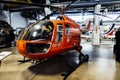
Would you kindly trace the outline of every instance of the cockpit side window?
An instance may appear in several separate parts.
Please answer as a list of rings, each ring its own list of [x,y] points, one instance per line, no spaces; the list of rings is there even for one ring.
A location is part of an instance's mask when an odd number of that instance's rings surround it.
[[[57,31],[56,42],[61,42],[62,40],[63,32],[63,28],[62,24],[57,24]]]
[[[47,25],[47,37],[46,35],[47,38],[45,39],[50,40],[52,39],[53,31],[53,26],[51,25]]]
[[[27,32],[24,38],[26,40],[40,40],[38,39],[43,40],[51,40],[53,31],[53,23],[51,21],[47,21],[47,23],[45,20],[44,22],[40,22],[32,26]]]
[[[66,35],[70,35],[70,28],[69,24],[65,24],[66,28]]]
[[[53,25],[49,24],[45,24],[47,25],[43,25],[42,28],[42,38],[47,40],[51,40],[53,33]]]
[[[23,39],[28,40],[35,40],[40,38],[41,27],[40,23],[38,23],[34,25],[30,28],[26,28],[29,30],[26,30],[27,32],[24,37]]]

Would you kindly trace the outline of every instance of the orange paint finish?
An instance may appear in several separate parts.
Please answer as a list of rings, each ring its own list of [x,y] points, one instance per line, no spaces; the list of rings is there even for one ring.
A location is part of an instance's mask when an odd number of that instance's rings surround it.
[[[21,53],[26,53],[26,47],[25,47],[26,45],[26,41],[21,40],[17,40],[17,46],[18,50],[22,55],[26,56],[27,55]]]
[[[81,33],[79,27],[79,25],[74,22],[74,21],[67,17],[63,15],[61,16],[59,16],[60,20],[50,20],[42,22],[41,21],[36,23],[31,27],[25,30],[21,36],[22,36],[20,40],[17,40],[17,47],[19,52],[24,56],[29,58],[43,60],[43,59],[52,57],[58,55],[67,51],[75,49],[76,51],[81,52],[82,47],[80,46],[81,38],[80,39]],[[41,30],[44,29],[41,27],[45,26],[47,27],[44,27],[45,30]],[[52,36],[50,35],[49,34],[49,33],[53,35]],[[41,33],[45,32],[44,33],[44,34]],[[48,38],[49,37],[51,38]]]

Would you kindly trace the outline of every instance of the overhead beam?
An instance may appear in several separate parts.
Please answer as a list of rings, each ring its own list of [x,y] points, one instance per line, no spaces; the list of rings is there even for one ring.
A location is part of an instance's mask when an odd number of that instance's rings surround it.
[[[37,3],[30,3],[26,2],[14,1],[0,1],[0,3],[9,4],[13,4],[24,5],[35,6],[44,7],[48,7],[57,8],[55,7],[50,5]]]
[[[107,6],[111,5],[120,4],[120,1],[86,1],[82,2],[80,1],[78,2],[73,4],[69,7],[75,8],[84,7],[93,7],[98,4],[101,4],[101,6],[106,6],[107,4]]]

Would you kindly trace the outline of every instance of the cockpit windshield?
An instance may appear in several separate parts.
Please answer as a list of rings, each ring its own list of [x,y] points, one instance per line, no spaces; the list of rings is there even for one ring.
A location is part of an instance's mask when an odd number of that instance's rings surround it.
[[[50,21],[41,21],[37,23],[32,26],[30,26],[30,29],[29,27],[26,33],[23,38],[23,40],[51,40],[53,32],[53,23]]]

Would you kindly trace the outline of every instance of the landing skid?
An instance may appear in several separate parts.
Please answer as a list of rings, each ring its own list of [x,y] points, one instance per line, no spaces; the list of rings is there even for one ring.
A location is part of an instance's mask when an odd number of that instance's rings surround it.
[[[79,59],[79,64],[83,63],[84,62],[88,62],[89,60],[89,55],[86,54],[85,56],[82,52],[80,52]]]
[[[75,46],[75,50],[80,53],[79,56],[79,63],[88,62],[89,60],[89,55],[86,54],[85,56],[81,51],[82,47],[81,46],[77,46],[76,48]]]
[[[18,62],[25,63],[31,61],[31,59],[27,59],[27,61],[24,56],[23,60],[18,60]]]
[[[61,76],[64,76],[63,80],[66,80],[69,75],[79,67],[82,63],[90,61],[89,60],[89,55],[86,54],[85,56],[82,52],[80,52],[79,57],[79,64],[77,66],[73,67],[72,67],[70,71],[61,73]],[[67,61],[66,60],[66,62],[67,62]],[[70,67],[71,67],[71,66],[70,65]]]
[[[47,58],[43,60],[39,60],[31,59],[26,59],[26,57],[24,57],[23,60],[18,60],[18,63],[19,61],[22,65],[22,63],[31,62],[33,64],[37,64],[43,62],[47,60]]]

